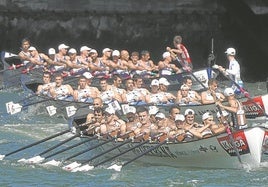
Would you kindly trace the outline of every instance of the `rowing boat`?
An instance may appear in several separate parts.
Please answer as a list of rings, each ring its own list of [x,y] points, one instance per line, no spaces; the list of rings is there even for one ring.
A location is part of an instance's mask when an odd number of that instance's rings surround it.
[[[18,87],[21,83],[21,79],[26,80],[34,80],[38,83],[42,83],[42,68],[30,67],[25,67],[21,62],[18,56],[12,53],[1,51],[1,65],[5,69],[1,70],[3,79],[3,87]],[[185,72],[178,74],[166,75],[162,77],[168,78],[166,79],[170,81],[170,91],[175,91],[172,89],[178,89],[181,84],[183,77],[187,76],[191,77],[193,81],[193,85],[192,90],[199,90],[203,89],[207,87],[208,77],[207,71],[206,67],[201,69],[198,69],[192,72]],[[75,86],[78,80],[78,78],[84,71],[82,72],[78,72],[74,74],[70,74],[65,77],[65,82],[69,82],[71,86]],[[152,79],[157,78],[157,74],[151,74],[153,75],[143,77],[144,83],[145,85],[149,86]],[[97,86],[98,84],[99,77],[95,77],[92,82],[92,86]],[[212,70],[211,77],[215,79],[218,75],[217,71]],[[110,73],[108,82],[112,82],[111,75]],[[23,78],[20,76],[23,75]]]
[[[139,146],[136,146],[142,142],[131,142],[112,150],[106,157],[112,157],[120,158],[121,161],[130,161],[139,157],[139,161],[151,165],[162,165],[174,167],[210,168],[252,168],[259,167],[263,161],[268,158],[265,154],[268,150],[268,124],[262,124],[262,126],[248,128],[235,131],[232,135],[234,143],[232,144],[231,140],[227,133],[223,133],[212,137],[186,142],[171,142],[167,141],[163,142],[149,142]],[[104,152],[112,147],[115,147],[123,143],[119,141],[109,141],[108,143],[101,146],[96,152]],[[96,143],[100,144],[100,143],[108,140],[99,138]],[[88,147],[92,147],[92,142],[90,143],[86,143]],[[234,149],[238,149],[239,154],[238,156]],[[88,136],[83,136],[81,140],[88,138]],[[152,150],[148,152],[149,148]],[[234,144],[237,146],[234,148]]]

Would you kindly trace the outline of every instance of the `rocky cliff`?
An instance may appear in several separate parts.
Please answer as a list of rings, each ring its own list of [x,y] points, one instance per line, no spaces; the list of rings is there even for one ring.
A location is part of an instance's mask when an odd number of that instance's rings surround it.
[[[172,39],[175,35],[179,34],[183,36],[183,42],[187,46],[192,57],[195,68],[206,66],[207,61],[207,57],[211,50],[211,38],[214,38],[214,53],[217,54],[217,63],[224,65],[227,63],[223,53],[226,48],[232,46],[238,49],[238,54],[245,54],[239,40],[232,35],[234,28],[228,29],[236,23],[234,21],[230,22],[232,14],[227,14],[228,5],[221,5],[218,1],[208,0],[195,1],[193,0],[182,0],[178,1],[168,0],[163,1],[159,0],[149,0],[145,1],[141,0],[75,0],[41,0],[37,1],[31,0],[0,0],[0,32],[1,38],[0,49],[11,51],[15,53],[19,51],[21,38],[28,37],[32,43],[38,50],[46,53],[47,49],[51,47],[56,47],[60,43],[65,43],[77,49],[83,45],[87,45],[98,50],[100,54],[103,48],[108,47],[115,49],[127,49],[130,51],[140,51],[145,49],[151,51],[152,55],[152,59],[156,62],[160,60],[166,46],[172,45]],[[247,64],[247,60],[243,57],[241,62],[243,74],[248,73]],[[266,75],[257,76],[257,79],[262,79],[268,76]],[[251,79],[248,75],[246,78]]]

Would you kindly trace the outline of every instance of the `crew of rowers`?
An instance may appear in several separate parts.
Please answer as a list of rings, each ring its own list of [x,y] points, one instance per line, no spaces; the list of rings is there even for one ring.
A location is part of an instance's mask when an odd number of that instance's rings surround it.
[[[78,74],[84,71],[88,71],[95,76],[102,76],[114,74],[121,74],[134,75],[132,74],[146,75],[150,76],[154,72],[159,75],[170,75],[174,73],[179,73],[183,71],[192,71],[192,64],[187,50],[182,43],[182,39],[179,35],[174,38],[174,48],[166,47],[166,51],[163,53],[162,58],[158,63],[154,63],[150,58],[150,52],[146,50],[141,51],[141,53],[135,51],[130,54],[127,50],[113,50],[109,48],[104,48],[101,56],[96,50],[86,46],[80,46],[79,54],[75,48],[71,48],[63,43],[58,46],[58,53],[54,48],[50,48],[47,54],[39,52],[36,47],[30,45],[30,41],[26,39],[22,40],[22,50],[18,55],[26,68],[44,68],[44,71],[55,72],[60,72],[67,76]],[[182,68],[176,67],[179,62]],[[176,61],[175,64],[171,62]]]
[[[122,139],[130,136],[133,137],[139,141],[139,137],[143,137],[148,134],[153,139],[160,136],[163,140],[182,142],[205,138],[225,132],[227,127],[225,123],[229,123],[228,118],[229,114],[223,109],[223,114],[217,113],[217,121],[215,121],[213,115],[207,112],[202,115],[202,123],[197,123],[195,120],[195,111],[190,108],[185,110],[185,111],[182,115],[181,110],[177,104],[170,107],[168,116],[161,112],[158,107],[154,106],[147,107],[143,106],[128,106],[124,108],[125,120],[121,119],[113,107],[103,107],[103,101],[99,98],[95,98],[93,104],[94,110],[88,114],[86,124],[82,124],[88,128],[82,132],[89,135],[97,134],[106,135],[110,133]],[[127,134],[129,136],[123,136]]]
[[[168,80],[163,77],[159,79],[152,79],[150,86],[150,91],[143,87],[143,79],[138,75],[125,80],[125,89],[122,85],[122,79],[118,74],[113,75],[113,85],[107,84],[107,79],[103,78],[99,79],[99,88],[90,85],[93,77],[89,72],[84,73],[84,76],[79,77],[78,86],[75,90],[69,84],[63,84],[63,78],[61,74],[56,74],[54,83],[50,83],[51,77],[50,73],[45,72],[43,76],[44,85],[38,85],[37,94],[46,94],[58,100],[72,100],[91,103],[94,108],[94,112],[88,115],[87,120],[90,125],[89,129],[92,129],[92,123],[95,128],[93,133],[99,133],[104,134],[113,130],[120,131],[120,135],[132,130],[135,135],[142,133],[148,133],[151,135],[159,134],[160,132],[164,133],[171,139],[181,139],[176,137],[180,134],[178,130],[183,134],[182,139],[204,138],[226,131],[226,123],[231,123],[224,118],[227,116],[234,116],[232,123],[235,128],[246,128],[246,123],[245,114],[241,103],[235,98],[235,94],[232,88],[226,88],[223,94],[217,90],[218,84],[217,80],[211,78],[208,82],[208,89],[199,94],[195,91],[191,90],[192,81],[190,77],[184,77],[182,85],[175,96],[171,93],[167,92],[169,84]],[[215,103],[221,107],[223,111],[219,118],[224,120],[216,124],[211,114],[205,113],[202,118],[203,120],[203,126],[195,122],[194,117],[195,112],[191,109],[185,111],[184,115],[180,114],[180,106],[184,105],[189,106],[200,104],[210,104]],[[169,117],[166,118],[164,113],[154,113],[143,106],[156,105],[160,106],[167,103],[170,108]],[[131,106],[124,110],[127,120],[120,119],[116,114],[124,105]],[[128,112],[128,108],[134,105],[140,107],[129,109],[136,112]],[[228,100],[228,105],[223,105],[222,102]]]

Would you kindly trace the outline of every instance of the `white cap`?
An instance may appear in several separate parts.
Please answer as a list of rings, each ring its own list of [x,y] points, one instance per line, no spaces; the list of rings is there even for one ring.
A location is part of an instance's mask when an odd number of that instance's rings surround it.
[[[156,114],[155,117],[156,118],[160,118],[164,119],[165,118],[165,114],[161,112],[160,112]]]
[[[162,55],[163,59],[164,59],[171,56],[170,52],[164,52]]]
[[[31,46],[28,48],[28,51],[35,51],[37,49],[35,47]]]
[[[114,50],[112,53],[112,56],[118,56],[119,57],[120,56],[120,52],[118,50]]]
[[[184,113],[185,116],[191,114],[195,115],[193,114],[195,114],[194,110],[190,109],[186,109]]]
[[[161,77],[159,80],[159,84],[162,84],[166,86],[170,85],[170,84],[166,78],[165,77]]]
[[[92,49],[88,52],[91,53],[96,53],[98,52],[94,49]]]
[[[189,90],[189,87],[185,84],[184,84],[179,88],[182,90],[187,90],[185,89]]]
[[[151,82],[151,86],[159,86],[159,81],[157,79],[153,79]]]
[[[72,48],[70,49],[69,49],[68,53],[75,54],[77,53],[76,49]]]
[[[70,47],[64,44],[60,44],[58,47],[58,50],[65,49],[69,48]]]
[[[229,115],[229,114],[226,110],[222,110],[222,114],[224,118],[225,117]],[[217,115],[217,118],[220,118],[221,116],[220,112],[218,111],[216,115]]]
[[[86,51],[90,51],[92,49],[86,46],[82,46],[80,49],[80,53],[82,51],[88,50]]]
[[[234,95],[234,90],[231,88],[226,88],[224,91],[224,95],[227,96],[229,96]]]
[[[110,107],[108,107],[105,109],[105,113],[106,112],[109,114],[115,114],[115,112],[114,108]]]
[[[90,72],[87,72],[83,73],[83,75],[86,79],[90,79],[94,77],[93,76]]]
[[[183,121],[185,120],[185,119],[184,115],[180,114],[177,114],[175,117],[175,121],[180,121],[178,120]]]
[[[209,118],[209,117],[213,117],[211,113],[207,112],[202,115],[202,120],[205,120]]]
[[[149,106],[149,113],[150,115],[154,115],[159,112],[159,108],[155,106]]]
[[[104,48],[102,52],[103,53],[110,51],[113,51],[109,48]]]
[[[57,53],[56,52],[54,48],[49,48],[48,53],[49,55],[53,55]]]
[[[233,48],[229,48],[224,52],[228,55],[236,55],[236,50]]]

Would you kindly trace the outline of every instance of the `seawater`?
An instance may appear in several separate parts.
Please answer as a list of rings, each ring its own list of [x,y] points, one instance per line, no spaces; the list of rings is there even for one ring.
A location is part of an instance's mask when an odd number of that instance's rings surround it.
[[[179,168],[160,166],[145,165],[137,161],[127,166],[120,171],[108,170],[107,167],[111,165],[111,162],[87,172],[67,172],[60,167],[54,166],[45,167],[37,164],[28,164],[16,162],[22,158],[30,158],[37,155],[50,147],[71,136],[70,134],[66,134],[41,144],[9,156],[0,161],[0,186],[16,187],[47,186],[82,186],[80,187],[93,186],[165,186],[173,187],[180,186],[267,186],[268,182],[268,163],[264,163],[263,167],[255,169],[238,170],[230,169],[209,169],[187,168]],[[6,113],[5,103],[11,101],[15,102],[21,99],[22,95],[20,90],[11,90],[0,90],[0,154],[5,154],[64,130],[68,128],[68,124],[64,119],[55,117],[49,117],[47,113],[38,110],[33,106],[28,110],[11,116]],[[248,90],[251,96],[267,93],[265,82],[258,82],[256,83],[245,83],[245,86]],[[86,148],[83,146],[58,155],[62,158],[71,155]],[[75,141],[80,141],[76,139],[70,143],[65,143],[63,147],[71,144]]]

